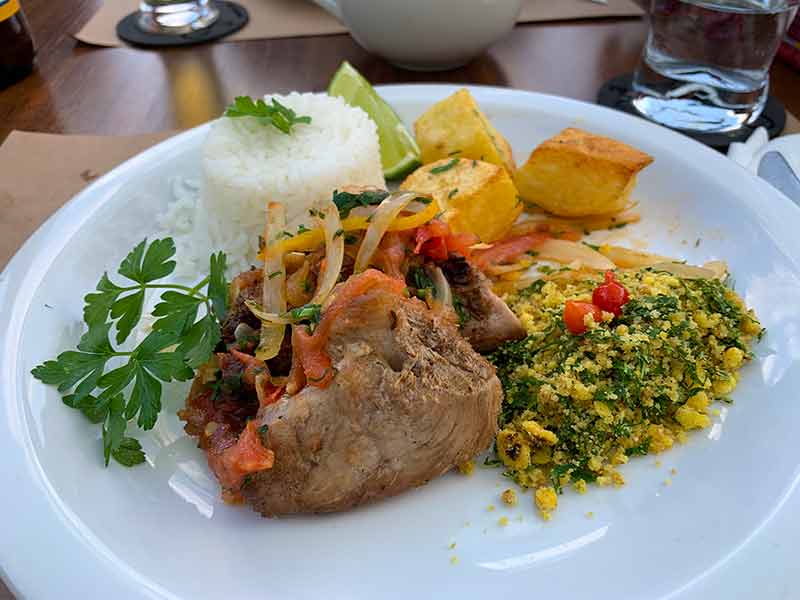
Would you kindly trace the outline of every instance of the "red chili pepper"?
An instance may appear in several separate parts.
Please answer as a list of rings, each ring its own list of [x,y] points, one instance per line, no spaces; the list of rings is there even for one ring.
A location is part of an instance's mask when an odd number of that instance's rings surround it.
[[[591,303],[572,301],[567,301],[564,308],[563,319],[568,330],[572,333],[578,335],[586,332],[587,328],[584,319],[587,314],[591,314],[595,322],[599,323],[602,319],[602,312],[599,307]]]
[[[622,306],[629,301],[629,294],[626,288],[615,279],[615,274],[611,271],[606,271],[605,276],[605,283],[601,284],[595,288],[592,297],[592,302],[597,306],[604,311],[612,313],[616,316],[620,315],[622,310]]]

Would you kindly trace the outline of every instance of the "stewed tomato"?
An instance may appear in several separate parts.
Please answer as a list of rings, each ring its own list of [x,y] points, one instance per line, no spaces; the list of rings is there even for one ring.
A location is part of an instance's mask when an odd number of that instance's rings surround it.
[[[604,311],[612,313],[616,316],[620,315],[622,310],[622,306],[629,301],[629,294],[626,288],[615,279],[615,274],[611,271],[606,271],[605,276],[605,282],[597,286],[593,292],[592,299],[593,304],[597,306]]]
[[[588,314],[592,315],[593,320],[598,323],[602,321],[602,312],[599,307],[591,303],[575,301],[569,301],[565,302],[563,317],[564,322],[568,330],[572,333],[577,335],[587,332],[585,317]]]

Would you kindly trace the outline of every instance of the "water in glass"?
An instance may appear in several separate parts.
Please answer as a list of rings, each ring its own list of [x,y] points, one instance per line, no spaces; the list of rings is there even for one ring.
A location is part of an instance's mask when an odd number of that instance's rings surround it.
[[[650,119],[673,128],[711,132],[731,131],[754,122],[762,112],[768,95],[768,71],[787,27],[794,17],[799,0],[652,0],[650,8],[650,30],[640,63],[634,76],[634,105],[639,112]]]
[[[183,34],[207,28],[216,21],[220,13],[211,0],[142,0],[140,4],[138,25],[141,29],[153,33]]]

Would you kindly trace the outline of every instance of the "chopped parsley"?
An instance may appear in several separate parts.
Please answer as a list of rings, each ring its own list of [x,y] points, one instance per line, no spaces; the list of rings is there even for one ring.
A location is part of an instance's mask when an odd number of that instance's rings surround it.
[[[746,310],[727,283],[714,279],[687,279],[648,268],[617,272],[617,278],[629,291],[631,298],[612,321],[600,323],[581,335],[572,335],[563,324],[563,304],[566,299],[590,297],[600,278],[538,280],[509,298],[509,305],[526,324],[527,338],[506,343],[489,355],[505,392],[495,450],[509,477],[526,488],[552,487],[557,491],[569,484],[581,487],[590,482],[621,485],[624,480],[616,468],[632,457],[663,451],[685,438],[688,430],[711,426],[711,402],[727,400],[742,360],[752,356],[750,347],[763,331],[754,315]]]
[[[459,162],[460,159],[454,158],[448,162],[444,164],[430,169],[430,174],[440,174],[449,170],[456,166]]]
[[[456,314],[458,318],[458,324],[459,328],[463,326],[466,322],[472,318],[466,307],[462,298],[457,294],[453,294],[453,307]]]
[[[307,304],[291,310],[285,313],[287,317],[296,324],[305,323],[311,324],[312,326],[318,324],[321,319],[321,305],[317,304]]]
[[[354,193],[337,191],[333,192],[333,203],[337,206],[341,218],[343,219],[348,217],[353,208],[361,206],[371,206],[379,204],[389,196],[389,192],[382,190],[370,190],[358,193]]]
[[[408,276],[411,285],[416,291],[416,296],[424,300],[435,296],[435,286],[433,281],[428,274],[424,267],[416,266],[409,269]]]

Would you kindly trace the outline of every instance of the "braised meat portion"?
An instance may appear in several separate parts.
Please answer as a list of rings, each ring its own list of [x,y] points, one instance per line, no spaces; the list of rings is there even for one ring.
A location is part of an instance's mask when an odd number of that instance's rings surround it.
[[[518,319],[506,304],[492,291],[490,282],[481,271],[462,257],[453,254],[439,265],[450,285],[454,296],[460,299],[462,306],[467,317],[461,328],[461,332],[478,352],[490,352],[504,342],[525,338],[525,331]]]
[[[377,287],[356,297],[331,321],[325,348],[336,375],[325,389],[309,385],[293,396],[286,396],[261,408],[254,422],[265,447],[275,454],[273,468],[257,472],[246,478],[240,492],[248,503],[265,516],[310,512],[337,512],[424,484],[487,448],[495,436],[502,391],[493,367],[466,342],[454,324],[452,312],[431,310],[422,302]]]

